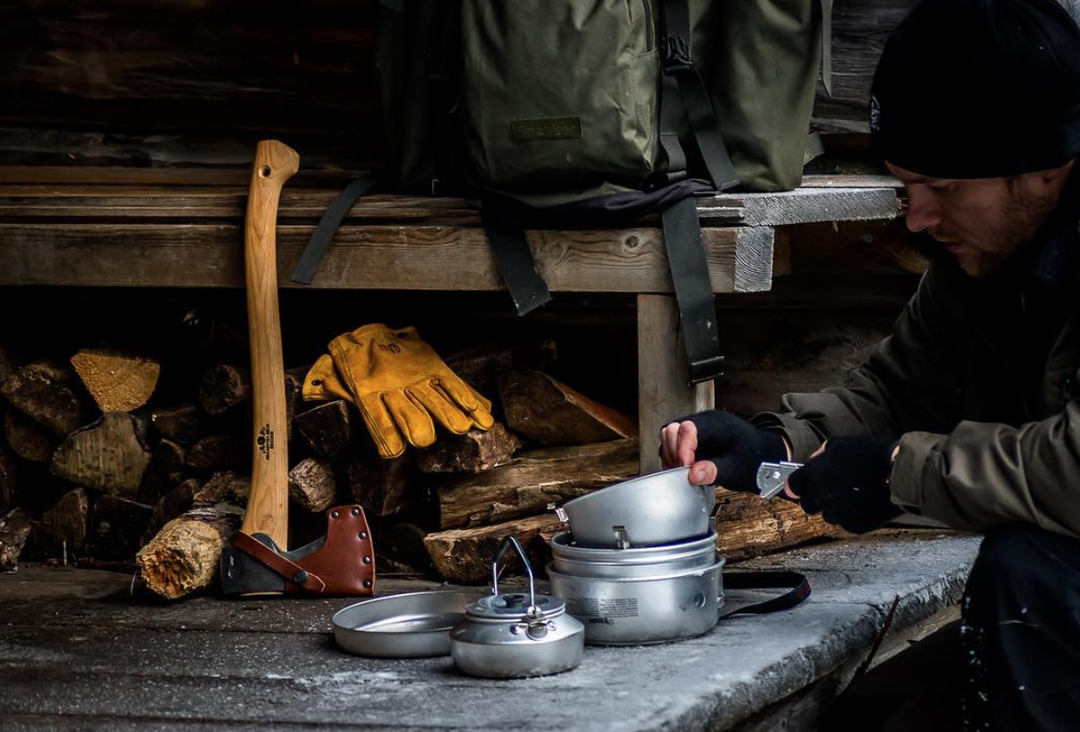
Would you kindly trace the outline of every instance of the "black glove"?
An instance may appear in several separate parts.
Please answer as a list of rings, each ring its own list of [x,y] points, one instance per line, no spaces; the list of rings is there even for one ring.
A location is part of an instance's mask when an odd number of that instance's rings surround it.
[[[863,533],[879,527],[903,512],[891,502],[888,482],[892,467],[892,453],[898,442],[895,438],[875,435],[829,438],[822,454],[810,460],[788,478],[788,486],[798,495],[804,511],[809,514],[822,513],[825,522],[839,525],[846,530],[855,533]]]
[[[690,421],[696,425],[698,445],[695,455],[697,460],[710,460],[717,468],[716,484],[731,490],[757,493],[756,476],[762,462],[775,462],[787,459],[787,449],[779,433],[758,429],[745,420],[727,411],[712,410],[675,420],[679,422]]]

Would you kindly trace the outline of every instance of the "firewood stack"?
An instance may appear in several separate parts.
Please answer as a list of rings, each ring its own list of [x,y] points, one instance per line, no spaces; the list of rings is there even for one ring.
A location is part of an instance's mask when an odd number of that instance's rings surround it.
[[[143,583],[158,595],[173,599],[211,586],[221,546],[239,526],[250,488],[251,436],[251,381],[241,336],[233,348],[203,350],[201,360],[175,364],[133,350],[83,348],[66,360],[28,360],[0,347],[0,394],[3,398],[3,439],[0,443],[0,568],[11,570],[19,557],[65,564],[133,569],[136,558]],[[305,404],[299,395],[307,365],[287,370],[285,386],[289,408],[290,548],[299,546],[325,533],[324,511],[335,504],[362,503],[374,533],[380,572],[439,575],[452,582],[486,582],[491,558],[503,537],[514,533],[540,568],[548,562],[547,540],[563,528],[552,510],[553,506],[638,473],[636,419],[591,399],[557,378],[555,341],[548,339],[518,344],[493,344],[446,356],[446,361],[460,376],[493,401],[497,422],[491,430],[452,435],[442,432],[434,445],[391,460],[380,459],[355,407],[344,401]],[[819,521],[807,520],[795,506],[721,491],[721,517],[731,528],[722,532],[721,549],[732,557],[825,534]]]

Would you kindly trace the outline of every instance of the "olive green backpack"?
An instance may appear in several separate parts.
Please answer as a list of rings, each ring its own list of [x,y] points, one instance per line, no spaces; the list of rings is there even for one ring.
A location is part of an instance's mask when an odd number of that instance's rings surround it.
[[[661,215],[693,383],[717,377],[721,368],[713,295],[693,197],[741,185],[744,190],[783,190],[798,186],[806,156],[809,122],[823,48],[828,59],[829,0],[381,0],[376,52],[385,124],[394,157],[394,180],[400,188],[426,192],[475,191],[483,198],[481,213],[502,276],[520,315],[550,300],[524,237],[524,227],[619,226],[654,210]],[[348,194],[364,193],[370,186],[358,184]]]

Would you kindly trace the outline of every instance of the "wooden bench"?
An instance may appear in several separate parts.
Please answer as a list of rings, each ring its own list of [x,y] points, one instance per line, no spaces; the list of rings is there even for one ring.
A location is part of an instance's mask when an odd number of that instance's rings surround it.
[[[191,288],[239,288],[243,286],[242,234],[248,170],[235,170],[0,167],[0,286],[42,286]],[[677,333],[677,318],[658,220],[644,220],[640,227],[589,231],[530,231],[528,237],[540,271],[553,293],[620,293],[637,298],[640,434],[653,436],[670,415],[707,409],[714,404],[713,384],[688,387],[683,352]],[[462,199],[373,195],[358,202],[347,217],[312,286],[324,289],[367,289],[463,292],[503,289],[476,211]],[[820,222],[887,220],[902,211],[896,180],[878,176],[809,176],[798,190],[773,194],[723,194],[698,200],[715,293],[757,293],[769,290],[774,276],[787,272],[790,238],[798,226]],[[279,209],[278,254],[281,287],[296,287],[288,278],[314,226],[344,179],[340,173],[307,173],[287,184]],[[642,444],[642,470],[658,468],[655,444]]]

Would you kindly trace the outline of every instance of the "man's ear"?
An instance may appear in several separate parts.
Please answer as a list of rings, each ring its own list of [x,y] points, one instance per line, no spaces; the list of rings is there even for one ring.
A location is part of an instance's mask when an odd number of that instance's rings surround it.
[[[1070,174],[1076,162],[1076,158],[1070,160],[1065,164],[1059,168],[1042,171],[1041,175],[1046,183],[1051,183],[1061,178]]]

